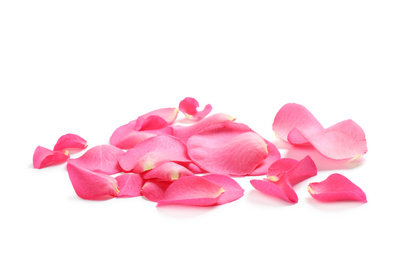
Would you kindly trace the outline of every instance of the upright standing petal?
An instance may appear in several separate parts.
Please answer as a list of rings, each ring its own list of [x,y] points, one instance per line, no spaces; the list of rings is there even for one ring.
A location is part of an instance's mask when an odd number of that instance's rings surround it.
[[[259,180],[255,180],[255,179],[250,181],[251,185],[256,189],[266,194],[280,198],[291,203],[298,203],[298,197],[293,188],[289,182],[286,174],[282,174],[279,178],[275,178],[274,182],[269,179]]]
[[[184,114],[187,118],[188,119],[194,121],[199,121],[205,117],[211,112],[212,108],[211,104],[207,104],[202,111],[196,111],[199,106],[199,104],[197,100],[193,98],[189,97],[187,97],[180,102],[179,106],[179,110],[184,113]]]
[[[88,145],[87,146],[87,141],[81,137],[75,134],[67,134],[60,137],[54,147],[54,151],[63,151],[73,149],[77,150],[81,150],[85,149]]]
[[[267,176],[272,180],[276,177],[280,177],[282,174],[286,174],[289,181],[291,185],[294,185],[305,180],[309,178],[317,175],[317,168],[314,162],[310,156],[306,156],[306,157],[299,161],[289,158],[283,158],[279,160],[272,164],[268,170]]]
[[[33,167],[37,169],[39,169],[50,166],[60,164],[66,162],[69,158],[68,151],[63,152],[59,151],[53,151],[49,149],[45,148],[41,146],[38,146],[35,150],[33,157]]]

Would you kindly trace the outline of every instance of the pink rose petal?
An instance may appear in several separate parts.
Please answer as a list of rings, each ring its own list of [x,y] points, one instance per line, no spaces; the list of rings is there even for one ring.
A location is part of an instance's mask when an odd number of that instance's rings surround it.
[[[176,162],[189,162],[191,161],[187,154],[187,149],[183,142],[174,137],[161,135],[150,138],[139,143],[120,157],[119,163],[123,170],[127,172],[132,171],[139,173],[153,169],[157,166],[169,161]]]
[[[110,176],[100,173],[96,173],[80,167],[69,162],[67,165],[67,171],[73,187],[77,195],[81,198],[91,200],[103,200],[112,198],[117,196],[119,192],[117,180]]]
[[[157,202],[163,199],[165,192],[168,187],[168,186],[172,184],[172,182],[168,182],[154,181],[149,180],[144,184],[142,188],[141,195],[145,197],[147,199],[154,202]]]
[[[225,175],[213,174],[210,174],[202,176],[202,178],[206,179],[218,185],[223,187],[224,191],[224,192],[221,196],[217,202],[218,205],[229,203],[236,200],[240,198],[244,195],[244,189],[234,180],[230,177]]]
[[[179,110],[184,113],[184,114],[187,118],[188,119],[194,121],[199,121],[205,117],[211,112],[212,108],[211,104],[207,104],[202,111],[197,111],[197,107],[199,107],[199,104],[197,100],[193,98],[189,97],[187,97],[180,102],[179,106]]]
[[[69,159],[69,162],[81,168],[84,168],[91,171],[110,175],[122,171],[119,165],[118,160],[120,156],[124,154],[124,151],[114,146],[110,145],[99,145],[91,148],[87,151],[80,157],[75,159]]]
[[[266,140],[263,140],[266,142],[268,151],[268,155],[267,156],[257,167],[250,175],[251,176],[267,175],[268,169],[273,163],[281,158],[280,152],[278,150],[275,145],[270,142]]]
[[[205,173],[208,171],[206,171],[203,169],[202,169],[198,166],[192,162],[177,162],[178,164],[183,166],[189,170],[193,173],[196,174],[201,173]]]
[[[67,134],[60,137],[54,147],[54,151],[76,150],[81,150],[85,149],[88,145],[87,146],[87,141],[79,136],[74,134]]]
[[[216,204],[220,198],[224,190],[221,186],[214,183],[201,177],[197,176],[184,176],[173,182],[166,190],[163,199],[158,202],[157,206],[160,206],[170,204],[179,204],[199,206],[208,206]]]
[[[238,176],[248,175],[252,173],[256,168],[268,155],[267,145],[262,137],[250,130],[247,126],[233,122],[226,122],[228,123],[219,124],[212,126],[190,137],[187,143],[188,153],[194,163],[209,172],[214,173]]]
[[[308,190],[310,194],[314,199],[325,202],[339,201],[348,200],[352,200],[356,201],[367,202],[366,194],[356,185],[344,176],[336,173],[329,176],[325,181],[319,182],[309,183]]]
[[[117,181],[119,186],[120,192],[117,197],[134,197],[141,196],[141,193],[143,181],[140,175],[135,173],[125,173],[120,175],[115,178]]]
[[[298,197],[288,180],[286,174],[282,174],[278,180],[274,181],[269,180],[271,179],[257,180],[251,180],[250,182],[253,187],[258,190],[266,194],[280,198],[288,202],[293,203],[297,203],[298,201]]]
[[[305,158],[299,161],[289,158],[283,158],[279,160],[272,164],[268,170],[267,176],[272,180],[276,177],[280,177],[282,174],[286,174],[289,182],[292,185],[294,185],[305,180],[309,178],[317,175],[317,168],[314,162],[309,155],[305,157]]]
[[[166,162],[146,172],[143,176],[144,179],[152,179],[160,181],[172,181],[177,179],[183,176],[191,176],[195,174],[186,168],[185,167],[173,162]]]
[[[160,109],[152,111],[146,114],[142,115],[137,118],[136,123],[134,129],[138,131],[141,130],[153,130],[163,128],[169,125],[173,124],[177,117],[178,113],[179,110],[175,108],[162,108],[164,109]]]
[[[37,169],[39,169],[50,166],[60,164],[66,162],[69,158],[68,151],[63,152],[59,151],[53,151],[49,149],[45,148],[41,146],[39,146],[35,149],[33,157],[33,167]]]

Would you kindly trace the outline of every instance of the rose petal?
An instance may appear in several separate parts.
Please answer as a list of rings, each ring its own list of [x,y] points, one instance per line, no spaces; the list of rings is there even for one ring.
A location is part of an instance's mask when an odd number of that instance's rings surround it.
[[[224,192],[221,196],[217,202],[218,205],[229,203],[236,200],[240,198],[244,195],[244,189],[234,180],[230,177],[225,175],[213,174],[210,174],[202,176],[202,178],[206,179],[218,185],[223,187],[224,191]]]
[[[123,170],[128,171],[126,172],[132,171],[139,173],[155,168],[157,166],[169,161],[176,162],[189,162],[191,161],[187,154],[187,147],[178,139],[171,136],[155,136],[139,143],[120,157],[119,163]]]
[[[66,162],[69,158],[68,151],[63,152],[59,151],[53,151],[49,149],[45,148],[41,146],[39,146],[35,149],[33,157],[33,167],[37,169],[39,169],[50,166],[60,164]]]
[[[193,173],[196,174],[201,173],[205,173],[208,171],[206,171],[203,169],[202,169],[194,163],[192,162],[177,162],[178,164],[183,166],[189,170]]]
[[[325,202],[337,201],[348,200],[352,200],[364,202],[367,202],[366,194],[356,185],[344,176],[336,173],[329,176],[325,181],[319,182],[309,183],[308,190],[310,194],[314,199]]]
[[[188,119],[194,121],[199,121],[205,117],[211,112],[212,108],[213,107],[209,104],[208,103],[202,111],[197,111],[197,107],[199,107],[199,104],[197,100],[193,98],[189,97],[188,97],[184,99],[179,103],[179,110],[184,113],[184,114],[187,118]]]
[[[148,199],[149,200],[155,202],[157,202],[163,199],[165,192],[168,187],[173,182],[169,182],[153,181],[149,180],[144,184],[142,188],[141,195]]]
[[[210,181],[198,176],[184,176],[173,182],[166,190],[163,199],[158,202],[157,206],[160,206],[170,204],[179,204],[199,206],[207,206],[216,204],[224,191],[222,187]]]
[[[176,120],[179,110],[175,108],[163,108],[161,109],[155,110],[140,116],[138,118],[136,121],[135,127],[134,129],[138,131],[141,130],[150,130],[159,129],[167,126],[170,125]]]
[[[63,151],[72,149],[77,150],[81,150],[85,149],[88,145],[87,146],[87,141],[79,136],[74,134],[67,134],[60,137],[54,147],[54,151]]]
[[[298,201],[298,197],[288,180],[286,176],[286,174],[282,174],[278,180],[274,181],[269,180],[271,179],[257,180],[251,180],[250,182],[253,187],[258,190],[269,195],[277,197],[282,199],[291,203],[297,203]]]
[[[275,161],[281,159],[281,157],[280,153],[277,148],[274,144],[264,139],[267,145],[268,153],[267,157],[264,159],[250,175],[251,176],[267,175],[268,169]]]
[[[280,177],[284,173],[286,174],[290,184],[294,185],[305,180],[309,178],[317,175],[317,168],[314,162],[310,156],[306,156],[306,157],[299,161],[293,159],[287,158],[280,159],[270,166],[267,176],[272,180],[276,177]]]
[[[115,178],[117,181],[119,185],[120,192],[117,197],[134,197],[141,196],[141,190],[143,185],[143,181],[139,174],[133,173],[125,173],[120,175]]]
[[[143,177],[145,179],[154,179],[160,181],[172,181],[177,179],[183,176],[190,176],[194,175],[191,171],[186,168],[185,167],[173,162],[166,162],[145,173]]]
[[[110,176],[100,173],[96,173],[80,167],[69,162],[67,165],[67,171],[73,187],[77,195],[81,198],[91,200],[103,200],[112,198],[117,196],[119,192],[117,180]]]
[[[110,145],[100,145],[93,147],[84,153],[81,157],[74,159],[69,159],[69,162],[80,167],[80,168],[84,168],[91,171],[105,174],[109,174],[109,175],[117,173],[121,171],[121,169],[119,165],[118,160],[120,156],[124,154],[124,151],[114,146]]]
[[[187,143],[188,153],[193,162],[203,169],[209,172],[221,174],[242,176],[251,174],[255,169],[268,155],[267,145],[262,137],[250,130],[247,126],[233,122],[226,122],[228,123],[219,124],[212,126],[190,137]]]

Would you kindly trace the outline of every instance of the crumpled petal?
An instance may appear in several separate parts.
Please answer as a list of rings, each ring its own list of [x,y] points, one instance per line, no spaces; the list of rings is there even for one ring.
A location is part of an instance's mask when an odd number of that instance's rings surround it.
[[[206,128],[214,125],[232,121],[236,120],[234,118],[226,114],[221,113],[217,113],[217,114],[212,115],[201,120],[191,125],[187,126],[174,125],[173,128],[173,133],[172,135],[178,138],[184,142],[185,143],[186,143],[189,137],[198,133]]]
[[[40,169],[46,167],[63,163],[67,161],[70,157],[68,154],[68,151],[63,152],[59,151],[53,151],[49,149],[45,148],[41,146],[39,146],[35,149],[33,157],[33,167],[37,169]]]
[[[267,145],[263,138],[256,133],[252,131],[246,125],[233,122],[226,122],[228,123],[219,124],[209,127],[202,131],[190,137],[187,143],[188,153],[193,162],[203,169],[209,172],[214,173],[238,176],[248,175],[252,173],[259,164],[267,157],[268,153]]]
[[[172,182],[165,182],[148,180],[143,186],[141,191],[141,195],[145,197],[147,199],[154,202],[157,202],[163,199],[165,192],[168,187],[168,186],[172,184]]]
[[[122,155],[119,159],[119,163],[122,169],[127,172],[134,171],[132,172],[141,173],[150,170],[166,162],[189,162],[191,161],[187,154],[187,148],[183,142],[173,136],[161,135],[150,138],[139,143],[134,147]]]
[[[77,195],[81,198],[91,200],[104,200],[112,198],[117,196],[119,192],[118,184],[116,179],[108,175],[103,174],[94,172],[80,167],[69,162],[67,165],[67,171],[73,187]]]
[[[115,178],[117,180],[119,187],[120,192],[117,197],[134,197],[141,196],[141,192],[143,184],[143,181],[140,175],[135,173],[125,173],[120,175]]]
[[[240,198],[244,195],[244,190],[235,180],[230,177],[225,175],[215,174],[208,174],[201,177],[223,187],[224,191],[224,192],[221,196],[217,202],[218,205],[229,203],[236,200]]]
[[[173,124],[177,117],[179,110],[175,108],[165,108],[161,109],[155,110],[140,116],[137,118],[136,123],[134,129],[138,131],[141,130],[151,130],[160,129],[172,124]]]
[[[212,106],[209,104],[206,105],[202,111],[197,111],[197,107],[199,107],[199,104],[197,100],[193,98],[189,97],[188,97],[184,99],[179,103],[179,110],[184,113],[184,114],[187,118],[188,119],[194,121],[199,121],[208,115],[212,110]]]
[[[366,194],[363,191],[363,190],[353,183],[343,175],[336,173],[329,176],[328,178],[321,182],[309,183],[308,190],[310,194],[314,199],[325,202],[339,201],[348,200],[352,200],[356,201],[367,202]]]
[[[86,140],[75,134],[70,134],[70,133],[60,137],[54,147],[54,151],[58,151],[73,150],[81,150],[85,149],[88,145]]]
[[[74,159],[69,159],[69,162],[82,168],[87,169],[91,171],[110,175],[122,171],[119,165],[118,160],[120,156],[124,154],[124,151],[114,146],[110,145],[99,145],[91,148],[78,158]]]
[[[186,168],[185,167],[173,162],[166,162],[150,170],[143,175],[144,180],[145,179],[152,179],[160,181],[171,181],[176,180],[181,177],[184,176],[191,176],[195,174]]]
[[[268,153],[267,157],[260,163],[254,171],[250,174],[248,175],[253,176],[266,175],[268,171],[268,168],[276,161],[280,159],[281,159],[281,157],[280,153],[277,148],[274,144],[264,139],[267,145]]]
[[[173,182],[165,191],[163,199],[158,202],[157,206],[160,206],[170,204],[179,204],[199,206],[208,206],[216,204],[220,198],[224,190],[221,186],[214,183],[201,177],[197,176],[184,176]]]
[[[282,174],[286,174],[289,182],[292,185],[294,185],[305,180],[309,178],[317,175],[317,168],[314,162],[310,156],[306,156],[306,157],[299,161],[289,158],[283,158],[278,160],[269,167],[267,175],[270,180],[273,180],[278,177],[279,179]]]
[[[284,172],[279,178],[272,181],[268,178],[269,179],[257,180],[255,179],[250,181],[251,185],[256,189],[266,194],[280,198],[288,202],[293,203],[298,203],[298,197],[293,188],[289,182],[286,174]]]

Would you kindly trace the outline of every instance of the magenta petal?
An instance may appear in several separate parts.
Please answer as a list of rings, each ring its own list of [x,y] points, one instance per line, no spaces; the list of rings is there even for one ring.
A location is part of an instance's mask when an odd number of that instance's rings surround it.
[[[143,177],[145,179],[154,179],[160,181],[172,181],[177,179],[183,176],[191,176],[195,174],[186,168],[185,167],[173,162],[166,162],[145,173]]]
[[[245,125],[232,122],[226,122],[228,123],[218,124],[208,128],[190,137],[187,143],[188,153],[194,163],[211,173],[242,176],[251,174],[255,169],[268,155],[267,145],[262,137],[252,131]]]
[[[133,173],[125,173],[120,175],[115,178],[117,181],[119,186],[120,192],[117,197],[134,197],[141,196],[141,193],[143,181],[139,174]]]
[[[119,163],[123,170],[128,171],[126,172],[132,171],[139,173],[155,168],[157,166],[169,161],[176,162],[189,162],[191,161],[187,154],[187,149],[183,142],[176,138],[171,136],[162,135],[153,137],[139,143],[120,157]]]
[[[308,191],[313,198],[325,202],[337,201],[348,200],[352,200],[364,202],[367,202],[366,196],[362,189],[357,186],[344,176],[336,173],[331,175],[325,180],[321,182],[310,183],[308,187]]]
[[[188,97],[184,99],[179,103],[179,110],[184,113],[185,116],[190,120],[195,121],[199,121],[205,117],[211,112],[212,108],[213,107],[209,104],[208,103],[202,111],[197,111],[197,107],[199,107],[199,104],[197,100],[193,98],[189,97]]]
[[[257,167],[250,175],[251,176],[267,175],[268,169],[273,163],[281,158],[280,152],[278,150],[275,145],[270,142],[266,140],[263,140],[266,142],[268,151],[268,155],[267,156]]]
[[[109,175],[117,173],[121,171],[121,169],[119,165],[118,160],[120,156],[124,154],[124,151],[114,146],[110,145],[100,145],[93,147],[84,153],[81,157],[74,159],[70,159],[69,162],[82,168],[92,171],[105,174],[109,174]]]
[[[110,176],[100,173],[96,173],[80,167],[69,162],[67,165],[67,169],[71,182],[76,193],[80,198],[92,200],[103,200],[112,198],[117,196],[119,192],[117,180]]]
[[[166,182],[154,181],[148,180],[143,186],[141,191],[141,195],[145,197],[147,199],[154,202],[157,202],[163,199],[165,192],[168,187],[173,182]]]
[[[69,158],[68,151],[63,152],[59,151],[53,151],[49,149],[45,148],[41,146],[38,146],[35,150],[33,157],[33,167],[37,169],[39,169],[50,166],[60,164],[66,162]]]
[[[225,204],[236,200],[240,198],[244,195],[244,189],[234,180],[230,177],[225,175],[213,174],[208,174],[201,177],[223,187],[224,191],[224,192],[217,202],[218,205]]]
[[[67,134],[60,137],[54,147],[54,151],[60,151],[73,149],[77,150],[81,150],[85,149],[88,145],[87,146],[87,141],[79,136],[74,134]]]
[[[251,180],[250,182],[253,187],[258,190],[269,195],[277,197],[282,199],[291,203],[297,203],[298,201],[298,197],[288,180],[285,173],[284,175],[283,173],[277,181],[270,181],[269,179],[259,180]]]
[[[290,184],[294,185],[305,180],[309,178],[317,175],[317,168],[314,162],[309,155],[305,157],[305,158],[299,161],[293,159],[287,158],[280,159],[270,166],[267,176],[272,180],[276,177],[280,177],[282,174],[286,174]]]
[[[199,206],[207,206],[216,204],[220,198],[224,190],[221,186],[214,183],[201,177],[197,176],[185,176],[175,181],[169,186],[165,192],[163,199],[158,202],[157,206],[160,206],[170,204],[181,204]]]

